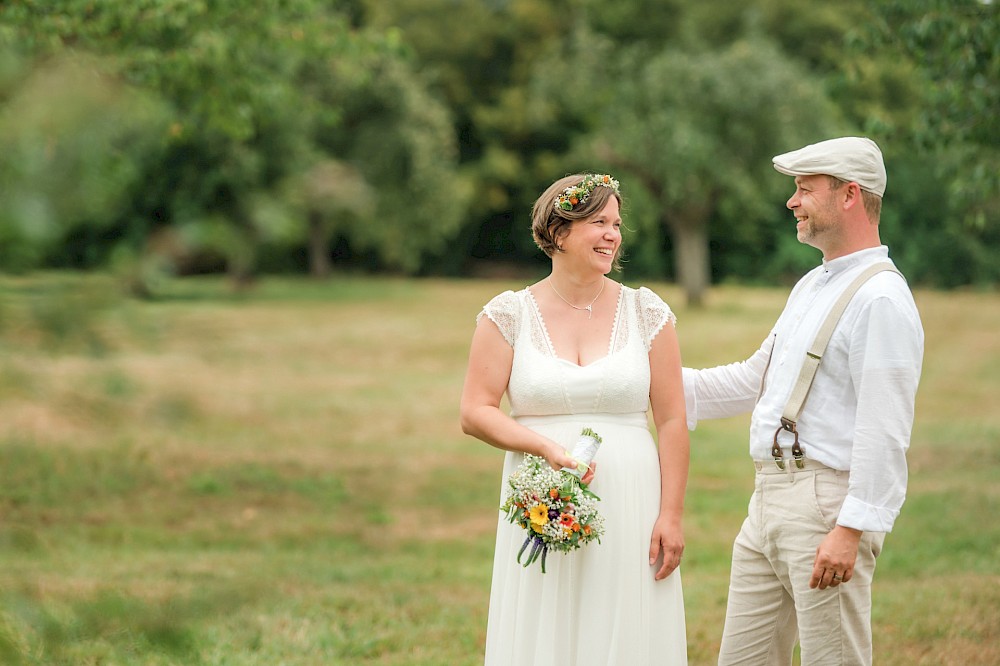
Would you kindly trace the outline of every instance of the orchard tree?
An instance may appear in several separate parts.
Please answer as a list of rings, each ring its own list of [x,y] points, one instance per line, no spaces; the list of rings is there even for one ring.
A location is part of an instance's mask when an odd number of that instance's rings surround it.
[[[299,213],[294,217],[306,226],[310,275],[317,278],[326,278],[331,274],[332,266],[330,251],[332,240],[336,234],[350,235],[349,226],[359,224],[358,220],[369,219],[372,210],[373,192],[361,174],[343,162],[328,158],[317,160],[309,170],[297,173],[290,178],[283,189],[288,204]],[[280,215],[284,212],[279,205],[276,212]]]
[[[709,225],[719,217],[731,221],[728,230],[736,242],[744,241],[749,248],[758,242],[762,223],[774,215],[774,203],[787,197],[787,184],[774,176],[770,157],[825,135],[836,125],[836,112],[822,90],[801,67],[789,61],[771,42],[758,38],[739,41],[717,51],[695,52],[666,49],[649,59],[644,56],[624,61],[596,140],[596,150],[606,161],[631,174],[647,191],[659,209],[661,221],[673,240],[677,282],[683,287],[690,305],[700,305],[710,282]]]

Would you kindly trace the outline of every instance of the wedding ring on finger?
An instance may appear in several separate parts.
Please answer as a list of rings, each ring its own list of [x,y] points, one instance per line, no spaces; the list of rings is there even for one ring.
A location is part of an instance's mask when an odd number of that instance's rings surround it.
[[[842,580],[842,575],[838,573],[836,573],[832,576],[832,580],[837,582],[841,582]]]

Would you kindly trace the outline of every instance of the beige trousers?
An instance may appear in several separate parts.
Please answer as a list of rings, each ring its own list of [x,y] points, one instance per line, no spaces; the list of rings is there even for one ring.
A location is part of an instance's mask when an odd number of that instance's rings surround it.
[[[871,615],[871,584],[877,556],[881,549],[884,533],[863,533],[851,581],[823,590],[808,588],[818,545],[834,526],[847,491],[849,474],[806,460],[806,469],[799,470],[791,463],[784,472],[770,462],[756,462],[757,472],[747,517],[734,545],[727,613],[719,661],[719,665],[764,666],[789,666],[796,641],[800,644],[802,666],[870,665],[872,660]]]

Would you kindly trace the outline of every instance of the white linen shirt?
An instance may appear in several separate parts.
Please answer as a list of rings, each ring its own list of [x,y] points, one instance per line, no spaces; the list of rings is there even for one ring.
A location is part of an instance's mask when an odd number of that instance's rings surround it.
[[[891,272],[880,272],[866,282],[854,296],[835,329],[797,423],[800,445],[806,457],[835,469],[849,471],[849,489],[838,519],[838,525],[871,532],[890,532],[905,498],[907,479],[906,455],[912,428],[915,397],[922,365],[923,329],[913,297],[903,278]],[[835,301],[856,276],[873,263],[888,261],[888,249],[883,245],[825,262],[808,273],[794,286],[782,314],[760,348],[745,361],[703,370],[683,368],[688,427],[693,430],[698,420],[732,416],[752,410],[749,448],[752,459],[774,465],[771,451],[774,435],[808,349]],[[791,457],[792,434],[784,432],[778,438],[786,458]]]

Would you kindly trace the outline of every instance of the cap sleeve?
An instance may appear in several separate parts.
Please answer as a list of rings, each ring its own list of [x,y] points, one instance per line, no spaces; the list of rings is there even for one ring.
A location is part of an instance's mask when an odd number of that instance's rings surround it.
[[[508,290],[496,296],[487,303],[476,318],[477,324],[485,315],[496,325],[507,342],[513,347],[520,322],[520,300],[515,292]]]
[[[657,294],[645,287],[640,287],[637,292],[637,316],[640,330],[642,333],[644,345],[647,351],[651,348],[652,342],[659,332],[668,322],[672,325],[676,325],[676,317],[670,308]]]

